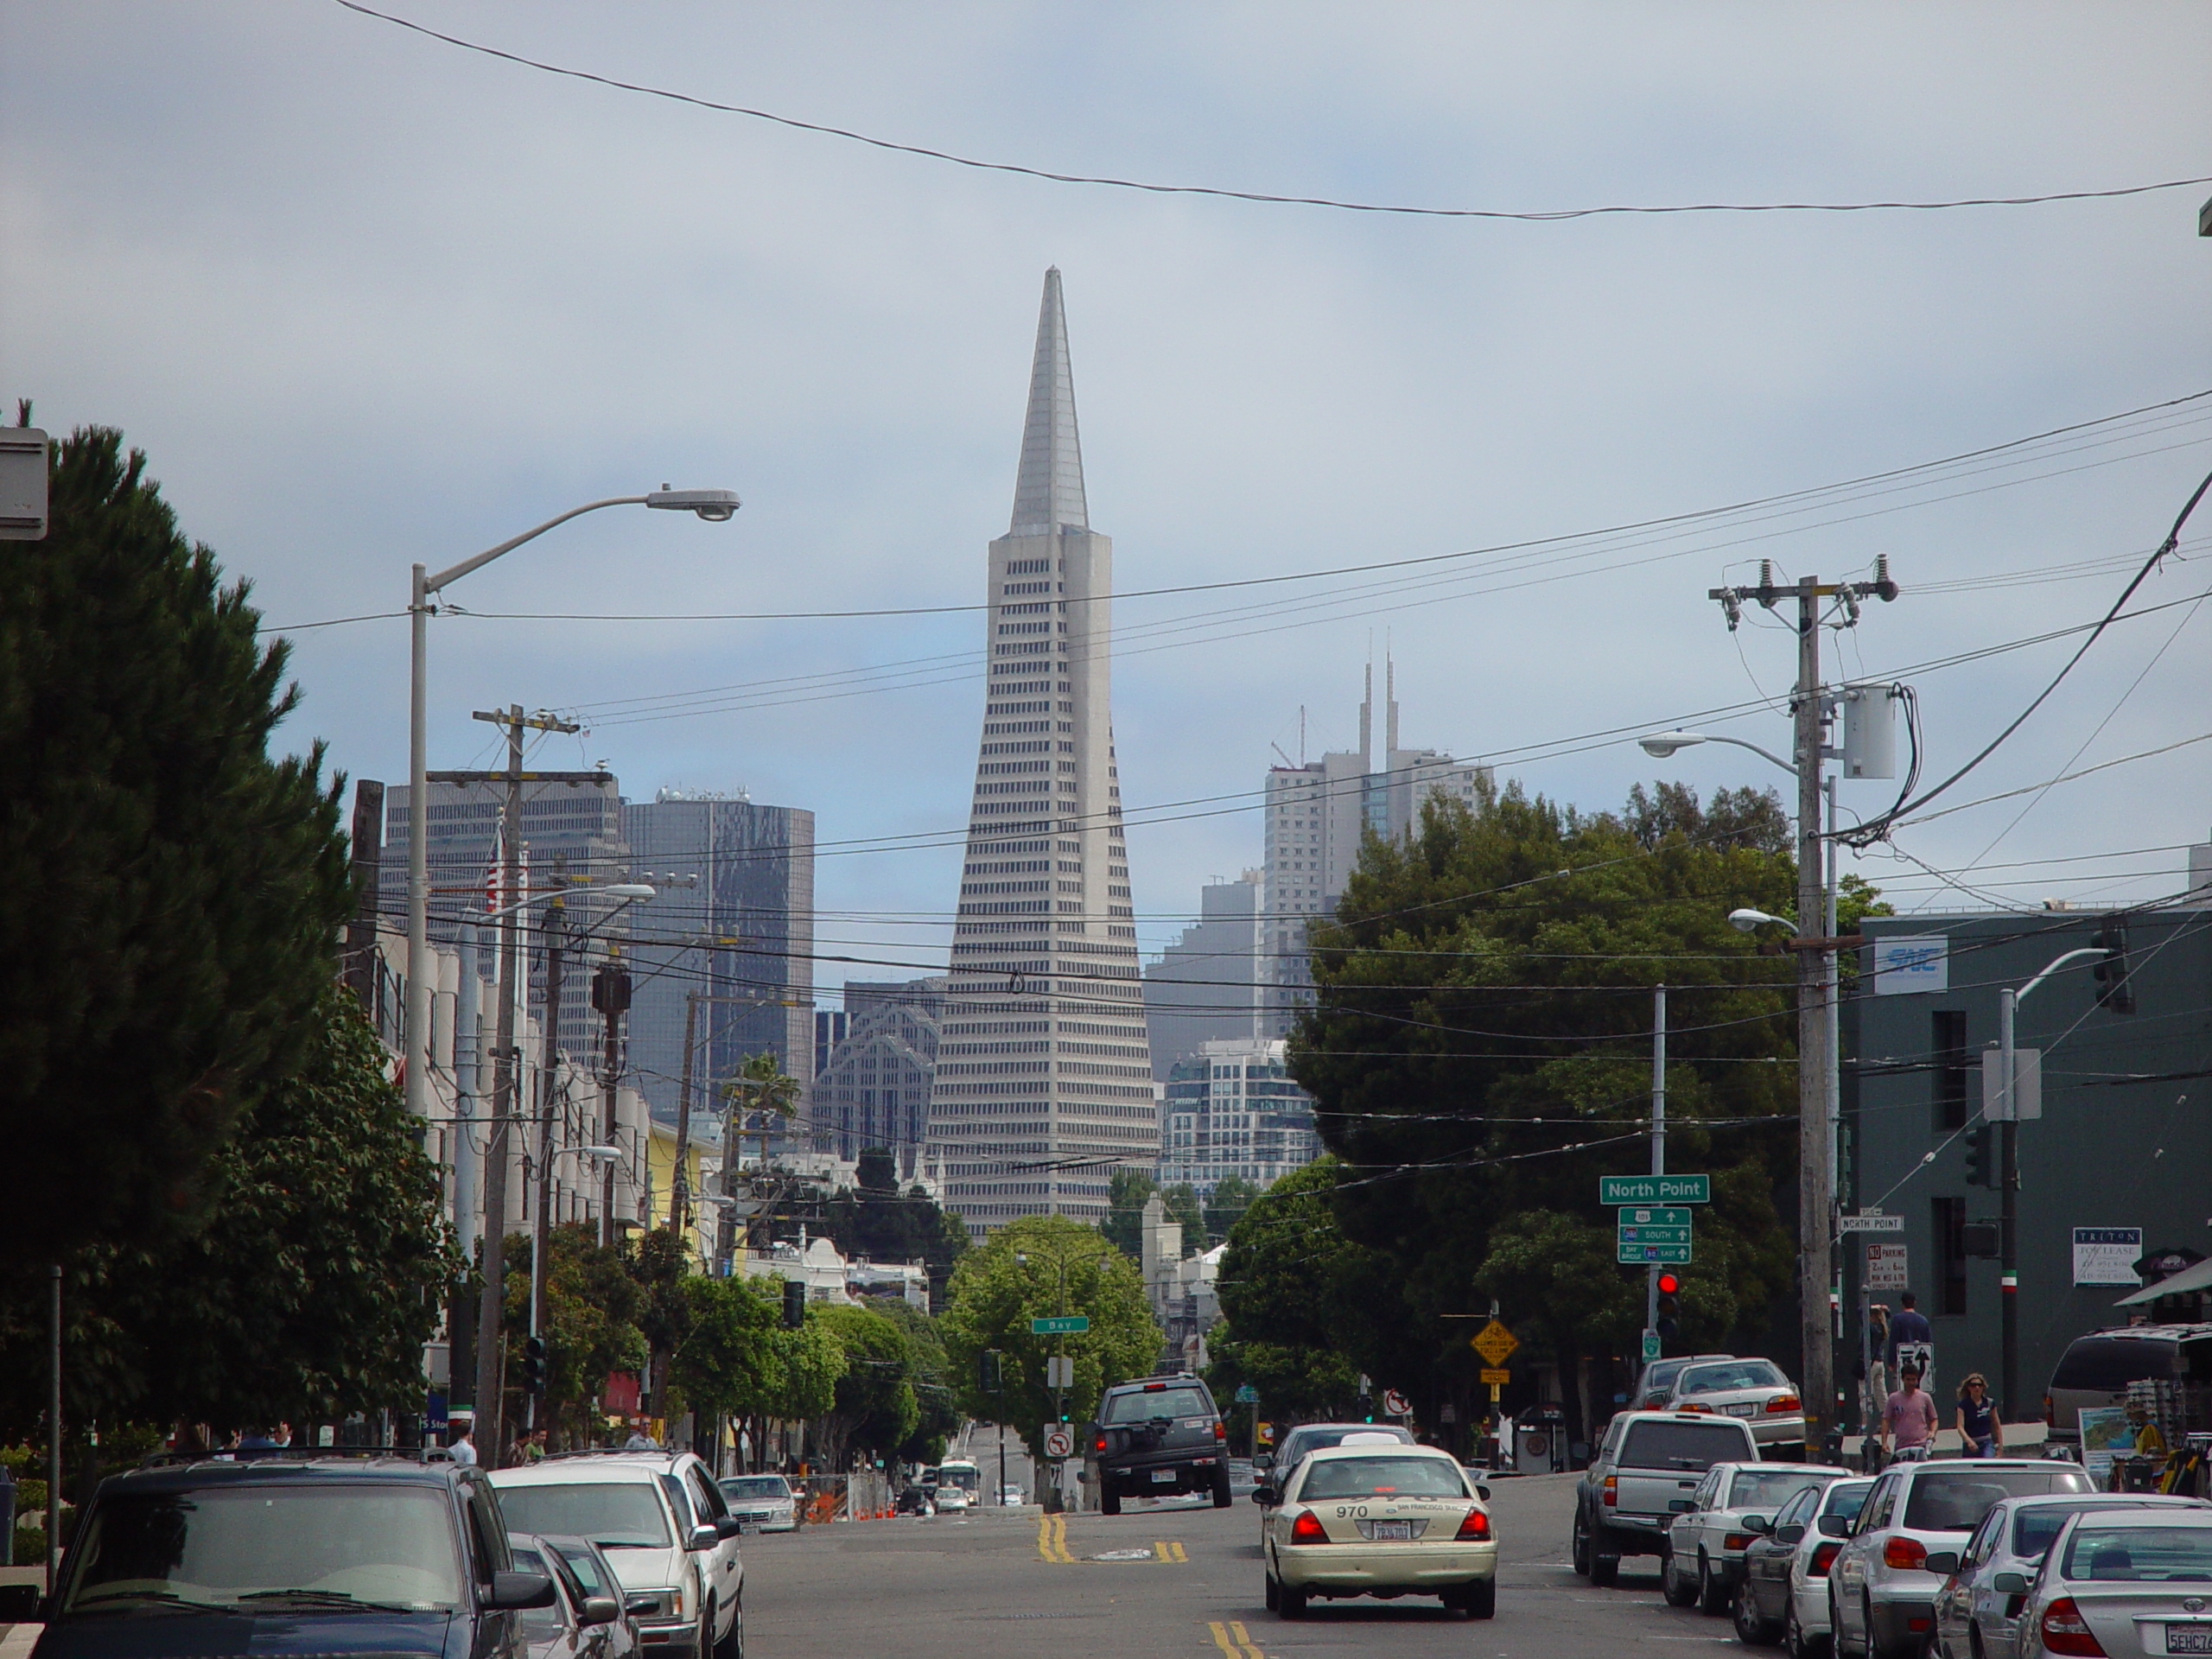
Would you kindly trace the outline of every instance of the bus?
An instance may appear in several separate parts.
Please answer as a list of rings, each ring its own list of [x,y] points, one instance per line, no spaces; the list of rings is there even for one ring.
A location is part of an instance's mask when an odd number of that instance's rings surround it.
[[[978,1506],[980,1502],[981,1471],[974,1462],[963,1459],[944,1461],[938,1467],[933,1500],[939,1511],[967,1509]]]

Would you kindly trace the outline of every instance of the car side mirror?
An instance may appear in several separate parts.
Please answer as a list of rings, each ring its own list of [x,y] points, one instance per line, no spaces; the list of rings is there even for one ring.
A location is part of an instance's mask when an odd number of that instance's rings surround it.
[[[1824,1535],[1839,1538],[1847,1537],[1851,1535],[1852,1526],[1851,1522],[1844,1516],[1831,1514],[1821,1516],[1818,1522],[1819,1529]]]
[[[1478,1497],[1486,1503],[1491,1498],[1491,1488],[1486,1484],[1478,1482],[1474,1484]]]
[[[727,1516],[715,1519],[714,1527],[719,1540],[741,1535],[746,1529],[744,1522],[734,1516]]]
[[[1955,1551],[1940,1551],[1928,1554],[1923,1563],[1923,1570],[1944,1577],[1952,1576],[1957,1572],[1960,1560],[1959,1553]]]
[[[0,1586],[0,1623],[15,1624],[41,1622],[42,1599],[39,1586],[33,1584],[10,1584]]]
[[[1262,1484],[1255,1488],[1251,1495],[1253,1503],[1263,1507],[1272,1507],[1280,1503],[1280,1497],[1276,1491],[1268,1485]]]
[[[545,1574],[515,1571],[494,1572],[486,1604],[492,1609],[502,1611],[530,1610],[554,1605],[555,1599],[554,1581]]]
[[[1741,1530],[1760,1536],[1771,1536],[1773,1532],[1771,1517],[1753,1514],[1744,1516],[1739,1523]]]
[[[2029,1587],[2029,1581],[2025,1574],[2016,1572],[2002,1572],[1993,1576],[1991,1588],[1998,1594],[2025,1596]]]
[[[1775,1542],[1784,1545],[1796,1545],[1803,1538],[1806,1529],[1802,1522],[1790,1522],[1777,1529],[1772,1535]]]
[[[692,1552],[712,1550],[719,1542],[722,1535],[715,1525],[702,1524],[693,1529],[687,1538],[686,1549]]]
[[[584,1599],[579,1609],[579,1624],[587,1627],[613,1623],[621,1616],[623,1607],[613,1597],[591,1596]]]
[[[1271,1470],[1274,1466],[1274,1459],[1271,1454],[1262,1452],[1255,1456],[1252,1460],[1252,1465],[1255,1471],[1263,1472]]]

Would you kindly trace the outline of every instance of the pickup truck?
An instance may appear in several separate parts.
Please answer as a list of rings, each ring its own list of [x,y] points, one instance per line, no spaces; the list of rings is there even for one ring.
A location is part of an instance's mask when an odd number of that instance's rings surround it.
[[[1592,1461],[1578,1483],[1572,1538],[1573,1567],[1598,1586],[1614,1583],[1623,1554],[1661,1554],[1673,1516],[1688,1511],[1707,1470],[1722,1462],[1758,1463],[1759,1452],[1749,1426],[1740,1421],[1707,1414],[1658,1411],[1632,1411],[1618,1414],[1608,1425]]]

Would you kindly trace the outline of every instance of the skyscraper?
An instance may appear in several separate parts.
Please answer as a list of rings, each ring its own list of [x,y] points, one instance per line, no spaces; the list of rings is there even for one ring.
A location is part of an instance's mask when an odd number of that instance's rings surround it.
[[[938,1062],[930,1100],[930,1139],[944,1175],[947,1201],[978,1235],[1022,1215],[1057,1212],[1090,1221],[1105,1216],[1109,1178],[1118,1163],[1150,1166],[1159,1144],[1109,709],[1111,540],[1089,528],[1059,270],[1052,269],[1045,281],[1011,524],[988,548],[988,663],[984,715]]]
[[[1262,967],[1268,960],[1262,951],[1263,872],[1247,869],[1239,881],[1212,881],[1201,891],[1200,917],[1146,969],[1146,1010],[1154,1081],[1165,1084],[1176,1063],[1195,1055],[1211,1040],[1254,1038],[1262,1008]]]

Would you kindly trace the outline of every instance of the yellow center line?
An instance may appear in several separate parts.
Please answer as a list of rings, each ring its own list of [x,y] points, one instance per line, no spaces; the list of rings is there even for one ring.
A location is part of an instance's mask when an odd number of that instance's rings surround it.
[[[1187,1563],[1188,1558],[1183,1543],[1179,1541],[1171,1541],[1170,1545],[1173,1558],[1178,1562]]]
[[[1262,1649],[1252,1642],[1246,1627],[1242,1622],[1230,1621],[1229,1630],[1242,1650],[1242,1659],[1265,1659]]]
[[[1236,1644],[1224,1624],[1218,1621],[1211,1621],[1208,1627],[1214,1643],[1225,1659],[1247,1659],[1246,1652]]]
[[[1065,1514],[1052,1516],[1051,1558],[1062,1564],[1074,1564],[1074,1558],[1069,1549],[1066,1535],[1067,1522]]]

